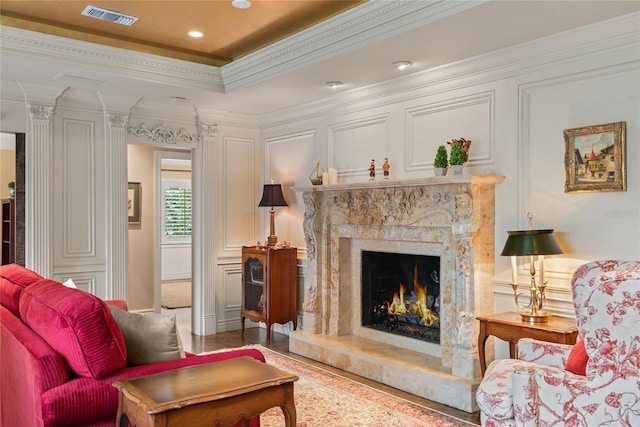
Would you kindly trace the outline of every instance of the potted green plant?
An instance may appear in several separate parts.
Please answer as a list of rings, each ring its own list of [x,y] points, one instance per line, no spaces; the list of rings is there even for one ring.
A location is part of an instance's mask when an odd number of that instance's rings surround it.
[[[451,151],[450,155],[449,162],[453,170],[455,175],[461,174],[463,170],[463,166],[465,162],[465,158],[461,143],[451,143]]]
[[[15,198],[16,192],[15,186],[15,182],[14,181],[10,181],[8,184],[9,191],[10,197]]]
[[[446,175],[447,171],[448,164],[446,147],[444,145],[440,145],[437,150],[434,161],[434,172],[436,176],[442,176]]]

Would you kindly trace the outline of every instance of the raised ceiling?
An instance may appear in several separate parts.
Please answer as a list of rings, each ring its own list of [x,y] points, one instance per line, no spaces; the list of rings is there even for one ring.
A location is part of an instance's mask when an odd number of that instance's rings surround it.
[[[70,1],[50,0],[42,1],[22,0],[18,1],[2,0],[0,4],[3,25],[11,26],[95,43],[210,65],[221,66],[341,13],[365,1],[363,0],[301,0],[289,1],[251,0],[252,6],[242,10],[233,6],[231,0],[163,1],[108,1],[100,0]],[[134,16],[139,20],[130,26],[123,25],[82,15],[82,11],[89,5]],[[201,38],[192,38],[186,33],[195,29],[205,35]]]
[[[357,89],[363,94],[363,88],[429,70],[437,72],[440,66],[465,64],[465,60],[499,50],[517,51],[517,46],[563,32],[640,11],[640,1],[556,0],[424,0],[406,1],[373,0],[362,2],[332,2],[352,7],[301,31],[294,27],[272,40],[255,36],[262,42],[245,50],[257,49],[221,66],[172,60],[162,56],[140,53],[121,41],[116,48],[72,40],[77,34],[73,28],[58,34],[64,38],[45,35],[39,24],[31,23],[28,31],[15,27],[19,18],[3,17],[0,38],[2,48],[0,65],[1,89],[5,100],[11,93],[16,100],[23,99],[23,89],[36,87],[58,94],[67,87],[98,91],[104,99],[129,105],[137,99],[153,102],[185,98],[199,109],[265,117],[295,107],[314,108],[314,102]],[[148,31],[155,34],[172,29],[175,16],[189,16],[192,7],[210,3],[231,9],[230,0],[173,2],[160,0],[107,2],[0,0],[2,12],[18,2],[23,7],[38,9],[35,5],[60,7],[67,3],[76,3],[78,14],[87,4],[106,7],[133,14],[133,10],[118,6],[138,4],[149,10],[165,10],[168,4],[181,5],[180,13],[168,14],[169,22],[155,21]],[[328,2],[296,0],[268,1],[253,0],[251,9],[233,11],[241,14],[269,4],[278,9],[302,3],[319,4]],[[413,61],[413,67],[400,72],[390,64],[399,60]],[[345,85],[332,90],[324,83],[333,80],[343,81]],[[187,40],[185,33],[193,27],[186,26],[178,32],[181,40]],[[207,37],[218,28],[214,24],[208,29],[200,29]],[[100,24],[122,27],[116,24],[85,18]],[[244,20],[244,31],[262,31],[248,26]],[[241,56],[238,46],[244,41],[240,38],[233,44]],[[178,47],[167,50],[179,53]],[[24,25],[32,21],[21,18]]]

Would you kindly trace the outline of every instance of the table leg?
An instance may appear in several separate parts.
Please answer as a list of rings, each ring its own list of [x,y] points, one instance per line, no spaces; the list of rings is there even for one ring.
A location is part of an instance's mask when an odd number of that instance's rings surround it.
[[[480,324],[478,342],[479,356],[479,360],[481,369],[481,373],[483,377],[486,370],[486,365],[485,344],[488,337],[486,334],[485,324],[481,320]]]
[[[285,427],[296,427],[297,419],[297,415],[294,401],[293,392],[294,388],[293,383],[285,384],[285,391],[286,399],[284,405],[279,406],[283,412],[285,420]]]
[[[121,390],[118,391],[119,394],[118,397],[118,409],[116,419],[116,426],[121,426],[123,421],[123,394]]]
[[[244,336],[245,328],[245,316],[242,316],[241,319],[242,329],[241,336]]]
[[[513,359],[517,358],[517,352],[516,350],[517,342],[513,341],[509,341],[509,346],[510,358]]]

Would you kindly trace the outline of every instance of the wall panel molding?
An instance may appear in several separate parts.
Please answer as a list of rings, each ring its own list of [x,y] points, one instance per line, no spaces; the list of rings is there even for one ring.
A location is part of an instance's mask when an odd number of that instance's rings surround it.
[[[96,181],[96,153],[95,124],[91,121],[64,118],[62,122],[62,151],[61,168],[62,181],[59,190],[62,197],[62,222],[61,235],[62,251],[56,254],[56,262],[62,264],[76,258],[92,258],[97,256],[96,203],[97,192]]]
[[[255,153],[256,140],[252,138],[246,138],[233,136],[223,136],[223,168],[221,189],[222,193],[218,199],[223,209],[223,214],[221,224],[222,252],[232,251],[238,254],[242,246],[253,242],[256,235],[255,223],[251,218],[256,218],[261,189],[254,185],[254,180],[257,163]]]
[[[640,61],[630,57],[631,61],[609,66],[594,67],[581,71],[529,80],[518,85],[518,139],[517,216],[519,229],[527,228],[527,212],[534,212],[534,228],[555,228],[557,237],[564,248],[565,255],[545,260],[545,278],[549,279],[548,292],[558,298],[571,300],[570,283],[574,271],[581,264],[599,257],[593,254],[595,244],[591,248],[571,243],[579,240],[579,227],[564,219],[571,217],[577,208],[593,217],[599,214],[606,216],[606,209],[599,212],[597,207],[605,204],[615,211],[625,201],[615,198],[614,193],[565,194],[563,190],[565,175],[564,163],[565,143],[562,134],[564,129],[618,121],[637,121],[639,109],[636,101],[628,97],[627,93],[637,92],[640,73]],[[555,166],[547,169],[556,178],[552,189],[545,188],[545,194],[540,194],[540,185],[537,171],[540,165],[539,159],[544,157]],[[550,214],[540,202],[552,196],[559,204],[563,198],[567,199],[566,206],[574,206]],[[549,116],[550,125],[554,130],[554,145],[542,140],[540,136],[543,132],[540,125],[544,120],[541,115]],[[567,104],[554,103],[549,104],[548,99],[563,93],[572,94],[570,102],[567,95],[563,99]],[[520,263],[519,274],[521,278],[528,275],[528,264]],[[598,229],[606,228],[607,221],[615,221],[615,218],[603,218]],[[635,90],[620,82],[636,82]],[[627,106],[621,105],[615,100],[626,100]],[[548,111],[551,105],[559,111]],[[550,180],[548,172],[543,179]],[[567,240],[562,239],[564,234],[569,236]],[[608,253],[600,251],[603,258]],[[542,105],[549,105],[544,111]],[[545,150],[544,155],[540,154],[540,150]],[[562,120],[556,121],[558,114]],[[591,120],[584,117],[593,116]],[[614,204],[609,205],[607,199]]]
[[[377,169],[381,168],[384,157],[388,156],[390,140],[390,114],[384,113],[337,123],[329,124],[328,129],[328,156],[331,167],[337,167],[339,177],[368,176],[368,168],[371,159],[377,159]],[[358,156],[357,160],[352,159],[354,155]]]
[[[454,138],[463,137],[472,141],[468,164],[469,166],[490,164],[494,163],[495,142],[494,138],[495,118],[494,106],[495,102],[495,91],[484,92],[416,106],[406,109],[405,114],[406,130],[405,171],[409,172],[425,170],[433,166],[433,159],[438,146]],[[428,127],[436,122],[437,126]],[[466,134],[473,131],[474,135]],[[440,137],[433,136],[436,132]]]

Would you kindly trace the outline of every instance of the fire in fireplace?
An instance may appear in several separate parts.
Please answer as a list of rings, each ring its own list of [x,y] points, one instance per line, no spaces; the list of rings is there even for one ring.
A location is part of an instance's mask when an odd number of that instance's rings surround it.
[[[362,251],[362,276],[361,280],[362,292],[362,326],[439,344],[440,338],[439,296],[440,292],[440,257],[434,256],[368,251]]]

